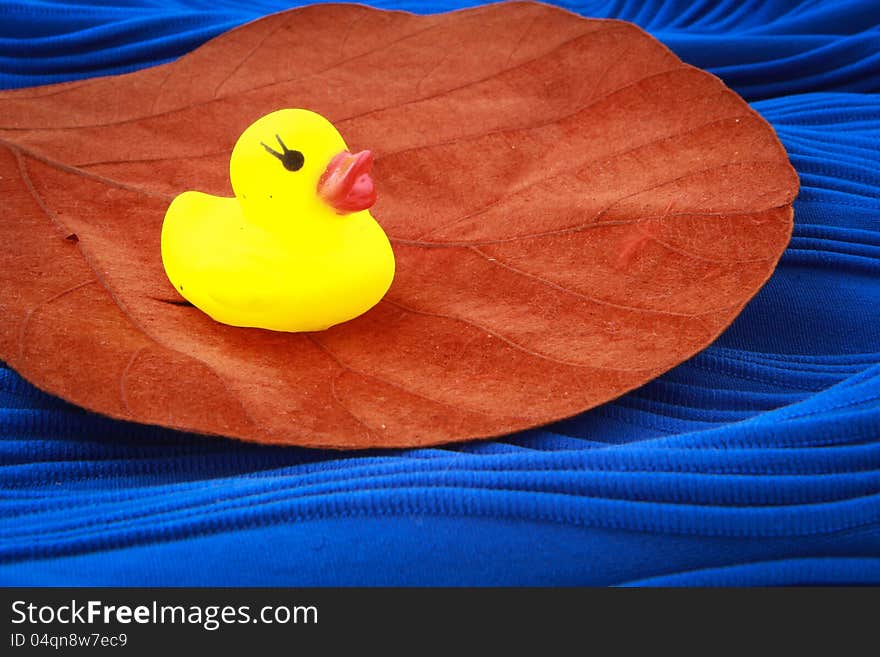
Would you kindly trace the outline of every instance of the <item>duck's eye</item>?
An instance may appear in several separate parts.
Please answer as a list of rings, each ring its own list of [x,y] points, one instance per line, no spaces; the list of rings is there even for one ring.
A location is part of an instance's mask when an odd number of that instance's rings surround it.
[[[289,171],[297,171],[302,168],[304,161],[304,157],[302,153],[296,150],[292,150],[284,153],[281,159],[283,166]]]
[[[294,172],[300,170],[304,164],[304,156],[300,151],[288,149],[280,137],[277,133],[275,137],[282,149],[282,152],[278,152],[263,142],[261,144],[265,150],[280,160],[285,169]]]

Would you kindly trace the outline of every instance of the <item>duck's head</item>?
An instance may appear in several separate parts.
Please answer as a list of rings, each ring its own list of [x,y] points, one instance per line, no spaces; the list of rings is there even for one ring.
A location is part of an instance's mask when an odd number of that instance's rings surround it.
[[[233,188],[249,221],[263,225],[278,222],[299,222],[315,216],[342,215],[368,209],[375,202],[375,190],[370,175],[373,159],[371,151],[350,154],[343,139],[331,123],[319,114],[304,109],[283,109],[264,116],[248,127],[238,139],[230,159],[230,177]]]

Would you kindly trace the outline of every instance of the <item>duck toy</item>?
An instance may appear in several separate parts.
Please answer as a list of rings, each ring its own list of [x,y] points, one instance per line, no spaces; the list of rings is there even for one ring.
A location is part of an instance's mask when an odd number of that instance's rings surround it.
[[[379,302],[391,285],[395,268],[394,256],[387,236],[368,210],[377,199],[371,173],[373,154],[367,150],[351,153],[335,127],[321,115],[304,109],[283,109],[259,118],[240,135],[230,157],[230,178],[235,198],[220,197],[189,190],[175,197],[166,211],[161,234],[161,256],[168,279],[185,299],[218,322],[239,327],[251,327],[290,332],[320,331],[357,317]]]

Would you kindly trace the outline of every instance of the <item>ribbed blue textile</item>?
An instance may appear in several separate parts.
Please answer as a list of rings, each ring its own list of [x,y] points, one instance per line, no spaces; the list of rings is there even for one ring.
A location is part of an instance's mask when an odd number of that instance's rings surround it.
[[[875,0],[801,1],[597,0],[563,5],[584,15],[616,17],[638,22],[685,59],[722,77],[775,126],[802,180],[792,241],[773,277],[726,333],[701,354],[632,394],[564,422],[497,440],[444,448],[351,453],[257,446],[111,421],[42,394],[8,369],[0,369],[0,582],[7,585],[461,585],[683,585],[880,584],[880,95],[880,4]],[[173,59],[232,26],[291,5],[280,0],[235,3],[227,0],[46,0],[0,3],[0,86],[18,87],[125,71]],[[373,5],[428,13],[473,4],[444,1],[425,3],[386,0]]]

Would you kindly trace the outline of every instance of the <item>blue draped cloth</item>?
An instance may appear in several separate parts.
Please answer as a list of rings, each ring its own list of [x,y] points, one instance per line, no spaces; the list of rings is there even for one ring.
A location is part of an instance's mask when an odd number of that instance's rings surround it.
[[[719,75],[775,127],[801,177],[793,238],[771,280],[715,344],[667,374],[624,397],[561,423],[493,440],[432,449],[344,452],[258,446],[108,420],[43,394],[7,368],[0,369],[0,579],[3,585],[643,585],[880,584],[880,96],[880,4],[874,0],[596,0],[562,5],[583,15],[628,19],[650,31],[686,61]],[[238,3],[225,0],[0,1],[0,87],[12,88],[128,71],[174,59],[235,25],[296,4],[277,0]],[[382,0],[372,5],[429,13],[475,3]]]

